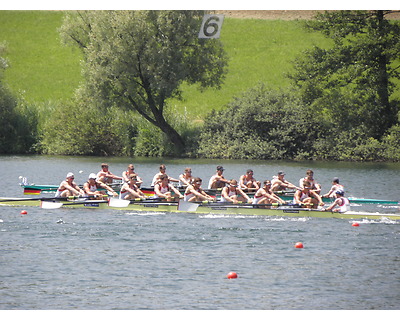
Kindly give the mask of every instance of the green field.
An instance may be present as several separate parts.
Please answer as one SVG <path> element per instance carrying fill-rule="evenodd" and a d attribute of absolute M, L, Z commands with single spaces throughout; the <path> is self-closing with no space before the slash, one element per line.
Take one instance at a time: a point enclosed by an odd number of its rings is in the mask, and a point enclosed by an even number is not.
<path fill-rule="evenodd" d="M 222 29 L 221 38 L 229 57 L 229 71 L 225 82 L 221 90 L 210 89 L 202 93 L 194 86 L 184 86 L 183 101 L 172 100 L 169 104 L 177 107 L 181 111 L 186 110 L 192 119 L 200 118 L 212 109 L 221 109 L 236 96 L 240 96 L 244 91 L 260 82 L 264 82 L 275 88 L 286 87 L 289 83 L 284 74 L 291 70 L 290 61 L 302 51 L 315 45 L 327 45 L 328 41 L 319 34 L 306 32 L 302 27 L 302 21 L 296 21 L 245 19 L 235 19 L 226 17 Z M 81 54 L 78 49 L 61 45 L 57 29 L 61 26 L 63 14 L 61 11 L 0 11 L 0 42 L 7 41 L 8 51 L 6 55 L 11 65 L 5 72 L 5 81 L 15 93 L 24 92 L 24 96 L 28 102 L 64 101 L 71 98 L 75 89 L 81 80 L 80 66 Z"/>

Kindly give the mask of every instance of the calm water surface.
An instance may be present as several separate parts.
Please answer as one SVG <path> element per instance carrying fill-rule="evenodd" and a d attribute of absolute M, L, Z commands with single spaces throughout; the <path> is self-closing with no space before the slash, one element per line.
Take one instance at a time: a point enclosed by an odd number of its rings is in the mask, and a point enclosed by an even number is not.
<path fill-rule="evenodd" d="M 80 309 L 226 309 L 255 309 L 260 310 L 289 309 L 355 309 L 360 310 L 385 309 L 398 310 L 400 305 L 400 223 L 385 221 L 360 221 L 360 227 L 352 227 L 352 220 L 180 214 L 142 213 L 112 210 L 67 209 L 45 210 L 38 208 L 27 208 L 28 215 L 20 215 L 21 207 L 0 207 L 0 238 L 1 244 L 0 267 L 0 309 L 59 309 L 63 310 Z M 399 200 L 399 164 L 313 163 L 163 160 L 111 158 L 48 157 L 4 157 L 0 158 L 2 167 L 0 197 L 23 196 L 18 182 L 18 176 L 26 176 L 31 183 L 44 184 L 58 184 L 70 170 L 74 172 L 78 183 L 83 183 L 91 172 L 99 172 L 100 162 L 108 162 L 113 173 L 120 174 L 131 161 L 135 164 L 136 170 L 148 186 L 160 163 L 165 163 L 169 174 L 176 178 L 186 166 L 192 167 L 194 174 L 202 177 L 205 185 L 217 165 L 221 164 L 226 168 L 225 177 L 236 178 L 251 167 L 260 181 L 271 177 L 279 170 L 285 170 L 287 179 L 296 184 L 308 168 L 313 169 L 317 180 L 323 185 L 323 191 L 329 190 L 331 178 L 338 175 L 351 196 Z M 399 212 L 396 206 L 389 208 L 380 206 L 372 210 Z M 238 273 L 238 279 L 229 280 L 225 277 L 231 270 Z M 294 249 L 294 243 L 302 241 L 305 249 Z M 354 210 L 371 210 L 363 207 Z"/>

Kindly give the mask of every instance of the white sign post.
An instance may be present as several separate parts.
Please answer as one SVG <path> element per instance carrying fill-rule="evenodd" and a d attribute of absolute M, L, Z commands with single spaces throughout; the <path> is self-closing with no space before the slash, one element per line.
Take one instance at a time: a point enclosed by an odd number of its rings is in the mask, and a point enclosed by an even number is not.
<path fill-rule="evenodd" d="M 203 18 L 202 24 L 199 33 L 198 38 L 212 39 L 214 38 L 216 39 L 220 37 L 220 33 L 222 26 L 223 21 L 224 19 L 224 15 L 220 14 L 205 14 Z"/>

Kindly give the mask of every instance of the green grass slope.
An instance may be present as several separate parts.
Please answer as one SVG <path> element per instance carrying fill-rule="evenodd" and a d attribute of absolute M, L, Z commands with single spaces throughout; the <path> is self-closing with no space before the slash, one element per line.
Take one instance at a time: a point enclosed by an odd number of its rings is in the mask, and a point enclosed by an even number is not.
<path fill-rule="evenodd" d="M 186 111 L 191 119 L 200 119 L 212 109 L 221 109 L 235 97 L 240 95 L 249 88 L 260 82 L 264 82 L 275 88 L 284 87 L 289 84 L 284 74 L 292 69 L 290 62 L 303 50 L 311 47 L 315 44 L 322 45 L 328 43 L 321 35 L 314 33 L 307 33 L 302 27 L 302 21 L 265 20 L 257 19 L 239 19 L 226 17 L 222 27 L 221 38 L 229 57 L 229 72 L 221 90 L 209 89 L 201 93 L 196 86 L 183 85 L 183 101 L 171 100 L 169 104 L 176 107 L 181 112 Z M 66 100 L 72 97 L 73 92 L 81 80 L 80 65 L 81 53 L 75 48 L 61 46 L 57 29 L 61 26 L 63 13 L 59 11 L 0 11 L 0 42 L 6 41 L 8 45 L 8 52 L 6 56 L 10 62 L 10 68 L 6 70 L 5 80 L 14 92 L 25 91 L 24 95 L 28 101 L 35 102 Z"/>
<path fill-rule="evenodd" d="M 181 108 L 186 107 L 187 112 L 192 115 L 199 114 L 199 118 L 212 109 L 220 109 L 232 100 L 236 96 L 240 96 L 243 92 L 261 82 L 265 83 L 274 88 L 286 87 L 289 83 L 285 75 L 292 67 L 290 62 L 304 50 L 318 44 L 324 46 L 330 43 L 318 33 L 309 33 L 304 30 L 302 21 L 265 20 L 259 19 L 240 19 L 224 18 L 221 34 L 221 39 L 229 57 L 229 70 L 223 87 L 219 90 L 208 90 L 202 93 L 195 87 L 184 87 L 184 101 L 180 102 L 174 101 L 170 102 Z"/>
<path fill-rule="evenodd" d="M 75 48 L 62 46 L 57 29 L 61 26 L 63 13 L 58 11 L 0 11 L 0 42 L 6 41 L 8 49 L 6 56 L 9 61 L 9 67 L 5 73 L 5 81 L 14 93 L 23 92 L 24 97 L 30 102 L 37 102 L 65 100 L 70 98 L 81 80 L 80 65 L 81 53 Z"/>

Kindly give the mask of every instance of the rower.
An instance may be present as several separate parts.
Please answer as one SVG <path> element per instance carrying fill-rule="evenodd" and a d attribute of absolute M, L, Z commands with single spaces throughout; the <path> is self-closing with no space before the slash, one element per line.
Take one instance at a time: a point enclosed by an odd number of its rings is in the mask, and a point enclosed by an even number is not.
<path fill-rule="evenodd" d="M 308 208 L 318 208 L 318 206 L 323 206 L 324 204 L 319 194 L 311 189 L 311 183 L 308 181 L 304 181 L 303 184 L 303 189 L 299 190 L 296 191 L 294 195 L 294 203 L 299 205 L 303 205 L 307 207 Z"/>
<path fill-rule="evenodd" d="M 278 176 L 273 176 L 273 178 L 271 182 L 272 183 L 271 190 L 274 191 L 283 191 L 287 189 L 300 189 L 292 183 L 286 180 L 285 179 L 285 172 L 281 171 L 279 171 L 277 175 Z"/>
<path fill-rule="evenodd" d="M 321 185 L 317 183 L 317 182 L 314 178 L 314 172 L 310 169 L 306 171 L 306 177 L 303 178 L 299 180 L 299 186 L 303 186 L 303 182 L 305 181 L 309 181 L 311 185 L 311 189 L 319 194 L 320 194 L 321 190 Z"/>
<path fill-rule="evenodd" d="M 254 196 L 253 203 L 254 204 L 270 204 L 274 203 L 285 204 L 286 202 L 280 198 L 271 190 L 271 186 L 272 184 L 270 180 L 266 180 L 265 179 L 263 188 L 258 189 Z"/>
<path fill-rule="evenodd" d="M 129 181 L 124 183 L 121 188 L 119 198 L 122 199 L 127 200 L 140 199 L 144 199 L 146 198 L 144 194 L 139 188 L 137 185 L 137 175 L 135 174 L 130 174 L 129 177 Z"/>
<path fill-rule="evenodd" d="M 185 192 L 184 195 L 184 201 L 191 201 L 189 202 L 198 201 L 213 201 L 214 199 L 206 193 L 205 193 L 201 187 L 202 181 L 202 179 L 197 177 L 198 178 L 195 178 L 192 184 L 187 187 Z"/>
<path fill-rule="evenodd" d="M 252 169 L 248 169 L 244 175 L 240 176 L 239 183 L 239 187 L 245 191 L 247 192 L 250 191 L 254 191 L 260 189 L 260 181 L 257 181 L 253 176 L 254 173 Z"/>
<path fill-rule="evenodd" d="M 135 174 L 136 176 L 137 182 L 136 180 L 136 184 L 140 189 L 140 187 L 143 182 L 143 180 L 135 173 L 135 169 L 133 164 L 129 164 L 127 170 L 122 173 L 122 177 L 124 181 L 125 182 L 129 182 L 130 180 L 129 176 L 132 174 Z"/>
<path fill-rule="evenodd" d="M 210 178 L 208 186 L 208 189 L 217 189 L 225 187 L 225 185 L 229 183 L 229 181 L 224 178 L 223 174 L 224 168 L 221 166 L 217 166 L 216 171 L 216 173 Z"/>
<path fill-rule="evenodd" d="M 123 178 L 115 175 L 110 172 L 109 169 L 109 165 L 106 163 L 102 163 L 101 166 L 102 170 L 97 173 L 97 181 L 102 182 L 108 184 L 112 184 L 114 179 L 117 180 L 123 180 Z"/>
<path fill-rule="evenodd" d="M 221 194 L 221 202 L 231 202 L 236 205 L 239 201 L 243 202 L 246 201 L 249 203 L 253 202 L 252 201 L 249 197 L 242 189 L 238 188 L 238 185 L 237 180 L 233 179 L 229 181 L 229 185 L 223 187 Z"/>
<path fill-rule="evenodd" d="M 189 168 L 185 168 L 184 173 L 182 173 L 179 177 L 179 187 L 187 187 L 191 185 L 194 181 L 195 178 L 192 176 L 192 172 L 191 168 L 187 167 Z"/>
<path fill-rule="evenodd" d="M 329 192 L 322 196 L 325 197 L 330 197 L 337 198 L 337 193 L 335 192 L 340 190 L 344 192 L 344 186 L 339 183 L 339 178 L 335 177 L 332 182 L 332 186 Z"/>
<path fill-rule="evenodd" d="M 336 200 L 327 208 L 322 210 L 328 211 L 337 212 L 343 213 L 347 211 L 350 204 L 349 199 L 344 197 L 344 192 L 343 190 L 339 190 L 335 192 L 335 193 L 337 197 Z M 338 208 L 334 208 L 337 206 L 338 206 Z"/>
<path fill-rule="evenodd" d="M 85 192 L 81 189 L 79 187 L 74 181 L 74 174 L 70 171 L 67 175 L 65 180 L 61 182 L 56 192 L 55 197 L 56 198 L 60 198 L 74 196 L 83 196 Z"/>
<path fill-rule="evenodd" d="M 166 175 L 166 166 L 163 164 L 161 164 L 159 168 L 159 171 L 153 178 L 151 185 L 153 187 L 161 181 L 161 177 L 162 175 Z M 179 180 L 171 177 L 167 175 L 169 182 L 179 182 Z"/>
<path fill-rule="evenodd" d="M 169 179 L 168 175 L 164 174 L 160 176 L 160 180 L 154 187 L 155 194 L 157 197 L 166 199 L 168 201 L 172 201 L 178 198 L 182 199 L 184 197 L 183 196 L 173 185 L 169 183 Z M 172 196 L 172 191 L 176 195 Z"/>
<path fill-rule="evenodd" d="M 95 198 L 102 197 L 106 196 L 106 190 L 115 197 L 119 195 L 111 188 L 111 187 L 100 181 L 96 181 L 97 175 L 93 173 L 91 173 L 88 178 L 88 181 L 84 183 L 83 188 L 87 196 Z M 105 190 L 99 190 L 99 188 L 103 189 Z"/>

